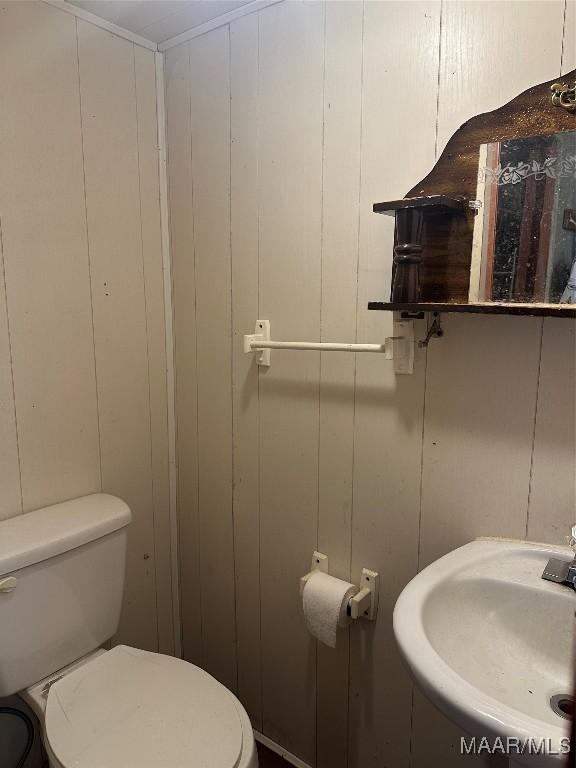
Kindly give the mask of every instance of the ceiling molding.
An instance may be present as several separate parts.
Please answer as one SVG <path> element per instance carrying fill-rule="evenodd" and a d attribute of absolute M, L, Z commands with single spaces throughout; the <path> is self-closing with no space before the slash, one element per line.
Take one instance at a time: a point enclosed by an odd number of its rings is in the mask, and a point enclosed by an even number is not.
<path fill-rule="evenodd" d="M 258 11 L 269 6 L 285 1 L 283 0 L 252 0 L 252 1 L 234 10 L 216 17 L 202 24 L 192 28 L 163 42 L 158 44 L 158 51 L 164 52 L 172 48 L 204 34 L 217 28 L 228 24 L 242 17 Z"/>
<path fill-rule="evenodd" d="M 68 2 L 64 0 L 41 0 L 46 4 L 79 18 L 133 43 L 152 51 L 162 53 L 170 49 L 243 17 L 286 0 L 254 0 L 234 10 L 216 17 L 204 23 L 194 27 L 159 44 L 130 31 L 118 25 Z"/>
<path fill-rule="evenodd" d="M 90 12 L 62 0 L 42 0 L 47 4 L 90 23 L 129 41 L 154 52 L 158 51 L 157 44 L 141 36 L 102 18 Z"/>

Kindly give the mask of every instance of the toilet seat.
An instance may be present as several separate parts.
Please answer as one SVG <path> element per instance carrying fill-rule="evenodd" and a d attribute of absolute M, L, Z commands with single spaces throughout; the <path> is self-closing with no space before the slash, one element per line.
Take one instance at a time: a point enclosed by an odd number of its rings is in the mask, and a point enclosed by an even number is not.
<path fill-rule="evenodd" d="M 63 768 L 195 768 L 237 768 L 242 755 L 243 728 L 235 698 L 227 689 L 201 669 L 181 660 L 124 646 L 117 646 L 67 674 L 50 687 L 46 704 L 45 733 L 50 751 Z"/>

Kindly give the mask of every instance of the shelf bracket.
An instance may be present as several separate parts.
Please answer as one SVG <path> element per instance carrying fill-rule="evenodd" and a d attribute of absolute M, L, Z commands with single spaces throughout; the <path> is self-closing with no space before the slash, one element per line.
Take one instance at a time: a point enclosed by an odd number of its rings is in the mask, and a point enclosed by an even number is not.
<path fill-rule="evenodd" d="M 443 337 L 444 333 L 441 324 L 441 317 L 440 313 L 434 313 L 434 319 L 428 330 L 428 331 L 424 340 L 418 342 L 419 348 L 427 348 L 430 342 L 433 337 L 439 338 Z"/>

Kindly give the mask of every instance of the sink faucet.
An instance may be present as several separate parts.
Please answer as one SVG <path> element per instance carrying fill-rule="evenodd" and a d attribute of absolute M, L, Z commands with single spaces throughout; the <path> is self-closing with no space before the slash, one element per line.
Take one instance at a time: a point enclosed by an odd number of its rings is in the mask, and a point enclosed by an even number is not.
<path fill-rule="evenodd" d="M 568 538 L 568 542 L 574 553 L 574 557 L 571 561 L 567 561 L 556 558 L 551 558 L 548 562 L 542 575 L 543 579 L 562 584 L 576 589 L 576 525 L 571 528 L 571 534 Z"/>

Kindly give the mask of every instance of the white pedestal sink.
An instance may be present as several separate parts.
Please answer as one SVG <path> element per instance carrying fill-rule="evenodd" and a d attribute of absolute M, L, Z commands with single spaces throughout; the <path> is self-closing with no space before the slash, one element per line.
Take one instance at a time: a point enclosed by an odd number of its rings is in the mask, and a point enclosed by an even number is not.
<path fill-rule="evenodd" d="M 550 703 L 553 696 L 571 696 L 573 692 L 572 654 L 576 592 L 569 587 L 542 580 L 541 575 L 550 556 L 571 560 L 574 552 L 564 547 L 485 539 L 464 546 L 443 557 L 419 573 L 401 593 L 394 611 L 394 630 L 398 644 L 417 684 L 434 705 L 461 728 L 470 745 L 468 734 L 476 738 L 476 750 L 487 756 L 492 749 L 498 756 L 501 742 L 512 763 L 537 768 L 558 768 L 566 759 L 569 722 L 554 711 Z"/>

